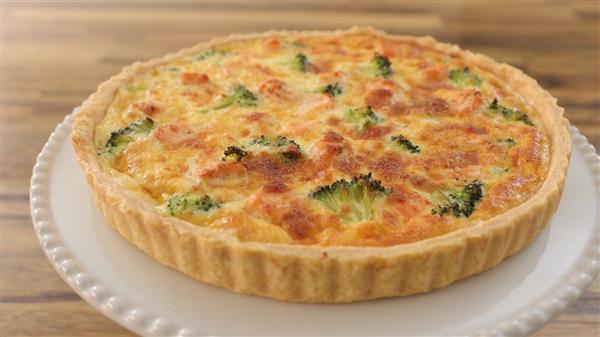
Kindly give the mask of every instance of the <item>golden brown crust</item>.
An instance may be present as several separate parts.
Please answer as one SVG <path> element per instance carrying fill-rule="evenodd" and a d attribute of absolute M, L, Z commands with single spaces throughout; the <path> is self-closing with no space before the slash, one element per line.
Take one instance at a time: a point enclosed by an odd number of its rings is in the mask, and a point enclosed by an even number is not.
<path fill-rule="evenodd" d="M 571 140 L 567 130 L 568 122 L 563 116 L 563 109 L 557 106 L 556 101 L 531 78 L 512 66 L 497 63 L 485 56 L 461 50 L 456 46 L 438 42 L 430 37 L 391 36 L 369 27 L 355 27 L 349 30 L 330 32 L 297 32 L 275 31 L 260 34 L 238 35 L 212 40 L 161 58 L 128 66 L 120 73 L 99 86 L 97 92 L 90 96 L 75 115 L 71 139 L 80 164 L 84 170 L 95 201 L 109 223 L 130 242 L 162 263 L 207 283 L 227 288 L 239 293 L 254 294 L 289 301 L 314 302 L 345 302 L 426 292 L 488 269 L 527 246 L 543 228 L 557 207 L 563 187 L 571 152 Z M 103 117 L 118 87 L 148 69 L 186 55 L 204 50 L 228 41 L 278 35 L 348 34 L 365 31 L 388 38 L 415 44 L 460 57 L 503 78 L 516 90 L 541 112 L 541 118 L 551 149 L 548 176 L 536 193 L 522 204 L 500 215 L 445 235 L 413 243 L 382 248 L 328 247 L 241 242 L 234 236 L 193 225 L 178 219 L 161 215 L 151 204 L 132 192 L 125 190 L 107 173 L 102 170 L 93 144 L 95 126 Z"/>

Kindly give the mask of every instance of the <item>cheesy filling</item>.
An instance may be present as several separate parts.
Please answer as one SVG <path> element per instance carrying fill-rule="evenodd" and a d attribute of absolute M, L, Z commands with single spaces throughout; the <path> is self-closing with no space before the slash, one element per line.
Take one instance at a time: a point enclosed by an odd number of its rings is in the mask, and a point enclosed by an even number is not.
<path fill-rule="evenodd" d="M 128 189 L 140 194 L 167 216 L 175 216 L 197 225 L 231 233 L 243 241 L 332 246 L 386 246 L 419 241 L 466 227 L 506 211 L 527 199 L 537 190 L 547 173 L 550 149 L 537 111 L 502 79 L 463 60 L 415 45 L 363 33 L 338 36 L 273 37 L 233 42 L 156 67 L 120 87 L 95 133 L 95 144 L 103 167 Z"/>

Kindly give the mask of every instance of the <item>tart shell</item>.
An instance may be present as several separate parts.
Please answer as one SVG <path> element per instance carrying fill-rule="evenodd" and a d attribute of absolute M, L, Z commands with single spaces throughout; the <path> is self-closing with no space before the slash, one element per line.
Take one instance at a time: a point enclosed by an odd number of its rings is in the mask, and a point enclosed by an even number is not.
<path fill-rule="evenodd" d="M 522 71 L 506 64 L 500 64 L 485 56 L 461 50 L 457 46 L 438 42 L 430 37 L 393 36 L 369 27 L 354 27 L 348 30 L 313 32 L 272 31 L 260 34 L 236 35 L 212 40 L 157 59 L 134 63 L 98 87 L 75 114 L 71 139 L 80 165 L 84 171 L 95 202 L 108 222 L 125 238 L 154 259 L 196 279 L 240 293 L 259 295 L 286 301 L 305 302 L 347 302 L 427 292 L 491 268 L 530 244 L 544 227 L 556 210 L 563 188 L 571 151 L 571 140 L 568 130 L 568 123 L 553 97 Z M 101 168 L 93 142 L 95 127 L 104 116 L 118 88 L 149 69 L 189 54 L 198 53 L 225 42 L 271 36 L 342 35 L 357 32 L 366 32 L 435 50 L 439 52 L 460 57 L 501 77 L 540 111 L 541 121 L 550 145 L 550 159 L 547 177 L 534 195 L 520 205 L 489 219 L 450 233 L 418 242 L 387 247 L 329 247 L 243 242 L 232 235 L 197 226 L 179 219 L 162 215 L 153 205 L 137 194 L 127 190 Z"/>

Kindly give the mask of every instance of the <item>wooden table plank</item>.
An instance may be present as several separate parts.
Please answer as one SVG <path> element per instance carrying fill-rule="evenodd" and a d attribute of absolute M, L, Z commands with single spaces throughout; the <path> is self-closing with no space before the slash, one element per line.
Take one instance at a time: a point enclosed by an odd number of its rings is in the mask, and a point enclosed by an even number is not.
<path fill-rule="evenodd" d="M 559 100 L 569 118 L 597 148 L 600 144 L 600 4 L 596 1 L 558 2 L 553 1 L 501 2 L 323 2 L 252 2 L 161 3 L 93 3 L 89 2 L 3 3 L 1 16 L 2 60 L 0 67 L 2 77 L 0 127 L 0 221 L 2 230 L 0 252 L 1 277 L 0 290 L 0 335 L 5 336 L 127 336 L 131 334 L 97 312 L 78 297 L 57 275 L 40 250 L 31 226 L 28 207 L 28 193 L 30 173 L 36 156 L 54 127 L 101 82 L 135 60 L 156 57 L 203 40 L 232 33 L 273 29 L 325 29 L 344 28 L 356 24 L 370 24 L 394 33 L 433 36 L 519 67 L 535 78 Z M 600 336 L 600 284 L 597 279 L 577 303 L 534 336 Z"/>

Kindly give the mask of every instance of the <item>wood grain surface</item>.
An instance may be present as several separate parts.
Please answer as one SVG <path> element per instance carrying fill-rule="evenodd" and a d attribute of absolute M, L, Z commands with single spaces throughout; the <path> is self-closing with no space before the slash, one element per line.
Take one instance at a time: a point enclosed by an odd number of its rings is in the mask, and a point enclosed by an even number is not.
<path fill-rule="evenodd" d="M 1 244 L 1 261 L 0 336 L 131 336 L 129 332 L 103 316 L 82 300 L 61 280 L 43 254 L 32 231 L 28 195 L 30 172 L 37 154 L 56 125 L 103 81 L 131 62 L 159 56 L 210 38 L 231 33 L 275 29 L 328 29 L 348 27 L 352 25 L 372 25 L 393 33 L 433 36 L 519 67 L 536 79 L 558 99 L 567 116 L 597 148 L 600 144 L 600 47 L 599 24 L 600 10 L 598 1 L 563 2 L 536 1 L 518 2 L 330 2 L 240 2 L 166 3 L 112 2 L 108 3 L 76 2 L 3 2 L 1 6 L 1 79 L 1 190 L 0 194 Z M 597 280 L 578 302 L 534 336 L 600 336 L 600 286 Z"/>

